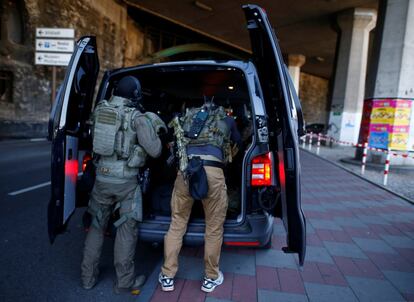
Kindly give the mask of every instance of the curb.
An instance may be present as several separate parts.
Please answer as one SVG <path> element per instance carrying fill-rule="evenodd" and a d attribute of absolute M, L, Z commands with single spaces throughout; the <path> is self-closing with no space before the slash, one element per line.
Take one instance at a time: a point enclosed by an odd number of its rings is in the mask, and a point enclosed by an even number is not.
<path fill-rule="evenodd" d="M 355 172 L 337 163 L 330 160 L 317 155 L 308 150 L 301 148 L 299 148 L 300 150 L 305 152 L 309 154 L 333 165 L 344 170 L 349 173 L 374 185 L 377 187 L 382 189 L 404 200 L 412 205 L 414 205 L 414 201 L 409 198 L 394 191 L 386 187 L 366 178 Z"/>

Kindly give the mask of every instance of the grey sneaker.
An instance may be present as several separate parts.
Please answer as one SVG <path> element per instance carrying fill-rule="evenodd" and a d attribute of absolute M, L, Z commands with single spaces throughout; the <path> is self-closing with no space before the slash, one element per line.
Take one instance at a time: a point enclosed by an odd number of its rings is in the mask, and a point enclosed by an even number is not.
<path fill-rule="evenodd" d="M 162 274 L 162 271 L 159 275 L 159 279 L 158 280 L 161 285 L 161 289 L 166 292 L 173 291 L 174 289 L 174 278 L 170 278 Z"/>
<path fill-rule="evenodd" d="M 211 292 L 213 292 L 215 288 L 223 283 L 224 279 L 223 273 L 220 271 L 219 270 L 219 275 L 217 279 L 210 279 L 206 277 L 204 277 L 203 283 L 201 287 L 201 290 L 208 293 Z"/>
<path fill-rule="evenodd" d="M 129 293 L 136 295 L 140 293 L 139 292 L 140 289 L 144 284 L 146 280 L 146 279 L 145 275 L 140 275 L 136 277 L 132 286 L 128 288 L 124 288 L 120 287 L 117 286 L 117 282 L 114 283 L 114 291 L 116 294 Z"/>

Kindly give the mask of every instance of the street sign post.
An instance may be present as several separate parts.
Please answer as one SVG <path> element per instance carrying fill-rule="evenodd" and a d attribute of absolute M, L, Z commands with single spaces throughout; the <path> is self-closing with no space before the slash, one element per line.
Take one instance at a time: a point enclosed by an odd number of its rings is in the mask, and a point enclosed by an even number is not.
<path fill-rule="evenodd" d="M 37 28 L 36 31 L 36 37 L 43 38 L 66 38 L 73 39 L 75 35 L 74 34 L 74 29 L 70 28 Z"/>
<path fill-rule="evenodd" d="M 74 41 L 75 33 L 73 28 L 36 28 L 35 55 L 35 65 L 41 65 L 52 66 L 52 92 L 51 99 L 53 104 L 56 92 L 56 66 L 68 66 L 72 53 L 74 50 Z"/>
<path fill-rule="evenodd" d="M 36 55 L 35 60 L 35 64 L 38 65 L 61 66 L 67 66 L 69 63 L 72 54 L 70 53 L 49 53 L 37 52 Z"/>
<path fill-rule="evenodd" d="M 36 39 L 36 51 L 58 52 L 65 52 L 72 53 L 74 49 L 74 42 L 73 40 L 51 39 Z"/>

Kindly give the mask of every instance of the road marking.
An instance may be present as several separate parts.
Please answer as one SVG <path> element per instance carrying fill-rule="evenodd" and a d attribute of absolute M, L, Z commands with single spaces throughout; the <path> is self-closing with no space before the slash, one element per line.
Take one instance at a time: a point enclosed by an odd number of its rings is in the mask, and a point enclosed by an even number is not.
<path fill-rule="evenodd" d="M 34 190 L 50 185 L 52 183 L 49 181 L 37 185 L 28 187 L 23 189 L 8 193 L 9 196 L 13 196 L 28 192 Z M 83 172 L 78 173 L 78 177 L 79 176 L 83 175 Z"/>
<path fill-rule="evenodd" d="M 43 183 L 33 186 L 29 187 L 16 191 L 8 193 L 8 195 L 13 196 L 28 192 L 29 191 L 35 190 L 49 185 L 52 183 L 49 181 L 44 183 Z"/>
<path fill-rule="evenodd" d="M 32 142 L 38 142 L 47 141 L 47 138 L 33 138 L 29 140 Z"/>

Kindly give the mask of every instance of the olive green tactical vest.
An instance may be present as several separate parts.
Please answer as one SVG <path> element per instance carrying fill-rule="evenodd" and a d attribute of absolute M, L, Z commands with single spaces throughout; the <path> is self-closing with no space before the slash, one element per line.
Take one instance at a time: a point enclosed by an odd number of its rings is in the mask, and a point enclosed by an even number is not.
<path fill-rule="evenodd" d="M 108 101 L 105 100 L 98 104 L 93 114 L 93 151 L 100 156 L 97 163 L 97 178 L 99 178 L 116 182 L 135 177 L 138 173 L 138 168 L 143 166 L 147 155 L 144 149 L 138 145 L 136 131 L 133 126 L 134 118 L 140 113 L 137 109 L 125 106 L 130 100 L 118 96 L 114 96 Z"/>
<path fill-rule="evenodd" d="M 225 154 L 225 150 L 230 142 L 230 130 L 225 121 L 226 115 L 223 107 L 221 105 L 215 109 L 209 110 L 209 115 L 201 131 L 196 139 L 189 139 L 187 146 L 197 146 L 212 145 L 217 147 L 221 149 Z M 197 114 L 203 107 L 199 108 L 193 108 L 189 109 L 183 119 L 183 129 L 185 133 L 189 132 L 192 125 L 193 121 Z"/>

